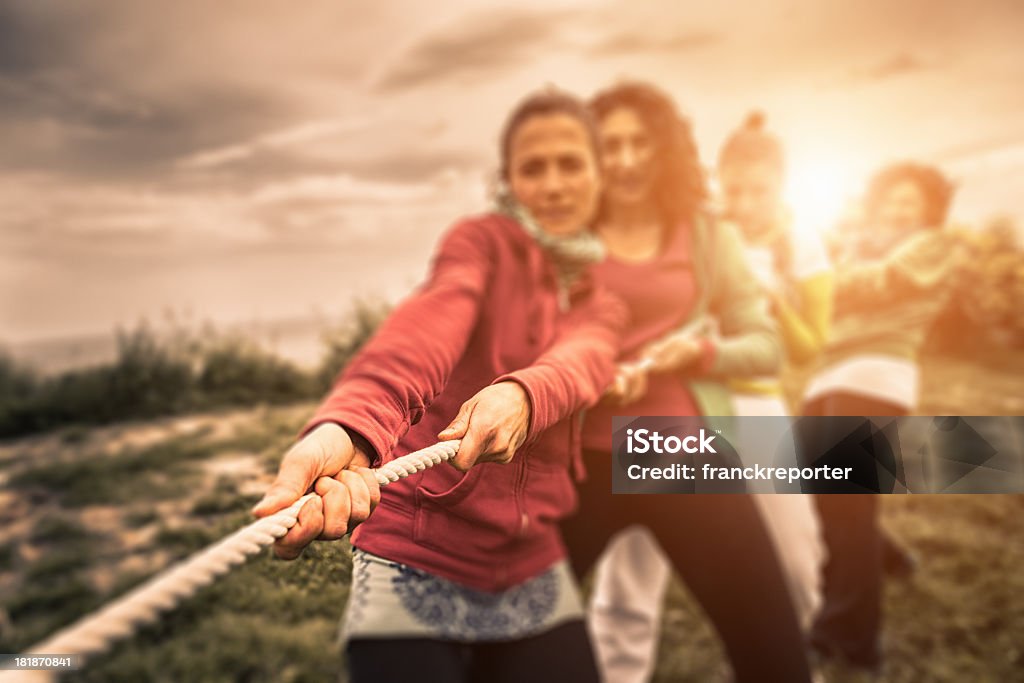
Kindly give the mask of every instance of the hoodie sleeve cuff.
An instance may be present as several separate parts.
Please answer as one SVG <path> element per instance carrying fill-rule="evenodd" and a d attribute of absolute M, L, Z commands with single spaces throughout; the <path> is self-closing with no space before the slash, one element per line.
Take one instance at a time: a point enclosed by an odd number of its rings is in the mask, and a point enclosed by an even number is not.
<path fill-rule="evenodd" d="M 300 438 L 305 436 L 319 425 L 330 423 L 338 424 L 347 431 L 355 447 L 366 455 L 370 461 L 370 466 L 375 468 L 380 466 L 391 459 L 390 455 L 395 445 L 395 441 L 392 436 L 384 431 L 374 421 L 357 415 L 345 414 L 333 414 L 325 412 L 319 412 L 304 426 L 300 433 Z"/>
<path fill-rule="evenodd" d="M 540 374 L 536 368 L 527 368 L 500 376 L 492 382 L 492 385 L 504 382 L 514 382 L 520 386 L 526 394 L 530 405 L 530 415 L 526 441 L 531 442 L 550 425 L 550 421 L 544 417 L 543 410 L 544 404 L 537 392 L 535 382 L 540 378 L 531 376 Z"/>

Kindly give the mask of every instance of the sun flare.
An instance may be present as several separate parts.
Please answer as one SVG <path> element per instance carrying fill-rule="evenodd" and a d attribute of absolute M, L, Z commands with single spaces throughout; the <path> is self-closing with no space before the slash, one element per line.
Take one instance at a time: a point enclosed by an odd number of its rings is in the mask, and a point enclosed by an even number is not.
<path fill-rule="evenodd" d="M 858 178 L 850 166 L 833 159 L 797 159 L 791 164 L 785 189 L 785 199 L 793 213 L 796 230 L 810 231 L 822 234 L 831 230 L 849 209 L 858 189 Z"/>

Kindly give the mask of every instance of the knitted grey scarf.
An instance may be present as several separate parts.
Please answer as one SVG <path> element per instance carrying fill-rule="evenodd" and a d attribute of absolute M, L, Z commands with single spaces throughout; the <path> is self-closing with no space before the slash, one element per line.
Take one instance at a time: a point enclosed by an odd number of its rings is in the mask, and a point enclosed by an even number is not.
<path fill-rule="evenodd" d="M 560 289 L 567 290 L 579 277 L 588 266 L 601 262 L 605 257 L 605 248 L 600 239 L 584 226 L 571 235 L 552 235 L 539 226 L 528 210 L 512 197 L 509 191 L 499 191 L 495 198 L 495 207 L 497 211 L 515 220 L 523 229 L 542 249 L 554 265 L 558 276 Z"/>

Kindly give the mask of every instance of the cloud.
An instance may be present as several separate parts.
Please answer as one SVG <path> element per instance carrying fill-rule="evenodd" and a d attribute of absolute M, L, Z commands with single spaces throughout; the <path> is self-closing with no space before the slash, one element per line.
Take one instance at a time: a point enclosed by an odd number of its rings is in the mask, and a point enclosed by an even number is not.
<path fill-rule="evenodd" d="M 449 170 L 483 172 L 491 161 L 489 151 L 449 137 L 458 132 L 440 116 L 421 122 L 404 121 L 394 116 L 367 117 L 363 116 L 309 121 L 230 145 L 197 151 L 180 158 L 176 164 L 179 180 L 197 186 L 222 185 L 234 188 L 295 177 L 345 173 L 370 180 L 401 182 L 425 181 Z"/>
<path fill-rule="evenodd" d="M 968 141 L 962 141 L 957 144 L 939 150 L 933 155 L 936 161 L 943 163 L 957 163 L 1000 156 L 1010 150 L 1015 150 L 1018 154 L 1024 147 L 1024 127 L 1016 126 L 1011 129 L 997 134 L 984 136 Z"/>
<path fill-rule="evenodd" d="M 90 14 L 78 3 L 68 6 L 44 0 L 38 2 L 0 3 L 0 75 L 32 73 L 66 63 L 67 58 L 79 52 L 83 33 L 77 33 L 74 28 L 83 28 L 90 20 Z"/>
<path fill-rule="evenodd" d="M 0 170 L 42 169 L 83 176 L 136 176 L 161 170 L 163 166 L 179 157 L 182 151 L 216 144 L 279 123 L 288 110 L 284 105 L 245 87 L 193 85 L 164 96 L 146 96 L 123 90 L 104 89 L 79 77 L 49 77 L 0 83 L 0 97 L 7 106 L 0 118 L 0 129 L 5 140 L 5 152 L 0 163 Z"/>
<path fill-rule="evenodd" d="M 368 123 L 368 119 L 360 117 L 309 121 L 290 126 L 284 129 L 262 134 L 252 140 L 215 148 L 200 150 L 189 154 L 177 161 L 179 167 L 187 169 L 198 169 L 219 166 L 250 158 L 259 152 L 291 147 L 306 143 L 318 141 L 326 137 L 339 135 L 359 129 Z"/>
<path fill-rule="evenodd" d="M 440 83 L 473 83 L 500 76 L 505 72 L 527 68 L 532 60 L 557 54 L 585 57 L 618 57 L 647 53 L 688 52 L 724 41 L 724 34 L 687 27 L 671 28 L 677 21 L 667 17 L 655 28 L 619 15 L 606 7 L 587 11 L 576 9 L 495 9 L 465 14 L 455 21 L 423 33 L 387 61 L 373 83 L 380 92 L 392 92 Z"/>
<path fill-rule="evenodd" d="M 181 191 L 165 186 L 70 182 L 55 177 L 9 176 L 0 189 L 0 202 L 14 209 L 5 213 L 0 239 L 0 251 L 32 258 L 43 257 L 55 248 L 93 254 L 98 252 L 144 254 L 149 258 L 174 245 L 274 246 L 290 240 L 323 239 L 340 242 L 371 231 L 381 215 L 411 215 L 435 212 L 451 218 L 461 211 L 479 211 L 484 205 L 482 178 L 450 169 L 425 180 L 407 182 L 374 180 L 343 172 L 312 175 L 298 175 L 261 184 L 248 191 L 227 191 L 215 188 Z M 413 220 L 406 226 L 411 232 L 420 229 Z"/>
<path fill-rule="evenodd" d="M 283 182 L 269 184 L 248 196 L 248 200 L 257 205 L 270 204 L 299 199 L 340 204 L 364 203 L 371 204 L 404 202 L 413 203 L 428 200 L 436 194 L 436 188 L 426 183 L 400 183 L 375 181 L 359 178 L 347 173 L 305 177 Z"/>
<path fill-rule="evenodd" d="M 661 36 L 647 32 L 634 31 L 616 33 L 596 42 L 587 49 L 588 53 L 597 56 L 606 56 L 629 55 L 644 52 L 688 52 L 724 42 L 724 34 L 708 31 L 683 31 Z"/>
<path fill-rule="evenodd" d="M 935 69 L 936 65 L 925 61 L 910 52 L 899 52 L 866 67 L 854 70 L 845 79 L 845 84 L 858 83 L 870 83 L 882 81 Z"/>
<path fill-rule="evenodd" d="M 133 177 L 155 171 L 189 153 L 229 146 L 271 130 L 284 129 L 316 108 L 325 96 L 343 96 L 346 83 L 355 83 L 362 69 L 358 45 L 365 39 L 339 30 L 337 6 L 326 1 L 305 3 L 302 12 L 266 3 L 241 17 L 234 7 L 188 0 L 149 9 L 125 0 L 71 4 L 43 1 L 0 4 L 0 135 L 5 141 L 0 170 L 44 169 L 90 177 Z M 338 51 L 339 42 L 357 47 Z"/>
<path fill-rule="evenodd" d="M 537 11 L 519 8 L 482 11 L 469 14 L 439 29 L 430 31 L 416 39 L 389 62 L 376 79 L 375 84 L 380 91 L 404 90 L 442 80 L 472 81 L 503 70 L 520 67 L 533 58 L 562 43 L 563 30 L 576 14 L 567 10 Z"/>
<path fill-rule="evenodd" d="M 892 150 L 966 168 L 964 194 L 976 207 L 1018 208 L 1020 87 L 1019 30 L 1024 4 L 1016 0 L 952 3 L 917 0 L 897 3 L 791 2 L 788 16 L 774 3 L 745 3 L 741 12 L 721 4 L 638 0 L 628 3 L 508 3 L 460 0 L 442 2 L 305 0 L 301 6 L 263 0 L 245 4 L 184 0 L 157 5 L 129 0 L 0 0 L 0 275 L 22 315 L 0 317 L 24 330 L 58 328 L 67 314 L 102 327 L 122 317 L 123 309 L 104 308 L 107 298 L 174 300 L 194 276 L 193 259 L 207 258 L 211 271 L 225 274 L 196 299 L 202 302 L 234 289 L 241 293 L 220 311 L 277 294 L 278 286 L 243 293 L 233 267 L 240 254 L 259 252 L 261 261 L 250 269 L 254 281 L 279 271 L 278 252 L 303 253 L 294 270 L 297 282 L 306 276 L 306 260 L 338 248 L 359 267 L 372 271 L 422 247 L 423 255 L 437 233 L 457 215 L 482 209 L 481 178 L 495 165 L 497 129 L 515 97 L 547 77 L 583 93 L 624 72 L 650 79 L 692 105 L 702 147 L 709 149 L 751 103 L 768 108 L 798 145 L 841 148 L 851 164 L 869 164 Z M 325 283 L 343 269 L 324 261 Z M 158 279 L 159 288 L 136 287 L 146 276 Z"/>

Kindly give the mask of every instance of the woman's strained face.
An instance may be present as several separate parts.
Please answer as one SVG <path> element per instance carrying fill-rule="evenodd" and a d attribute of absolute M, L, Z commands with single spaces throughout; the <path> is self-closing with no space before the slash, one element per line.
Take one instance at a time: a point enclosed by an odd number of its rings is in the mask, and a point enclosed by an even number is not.
<path fill-rule="evenodd" d="M 758 234 L 773 227 L 781 211 L 783 182 L 781 171 L 768 162 L 734 162 L 722 166 L 719 171 L 725 214 L 736 223 L 748 234 Z"/>
<path fill-rule="evenodd" d="M 595 154 L 589 135 L 583 123 L 571 115 L 560 113 L 534 115 L 528 118 L 519 125 L 511 137 L 508 152 L 508 182 L 513 195 L 530 213 L 542 229 L 551 234 L 566 235 L 575 233 L 589 226 L 595 216 L 600 194 L 600 181 Z"/>
<path fill-rule="evenodd" d="M 925 227 L 927 203 L 924 193 L 916 182 L 909 180 L 903 180 L 894 184 L 886 191 L 882 195 L 876 209 L 875 217 L 882 227 L 899 232 L 913 230 Z"/>
<path fill-rule="evenodd" d="M 613 205 L 633 206 L 651 201 L 655 180 L 655 146 L 651 133 L 637 112 L 630 108 L 620 107 L 609 111 L 600 121 L 599 129 L 606 200 Z"/>

